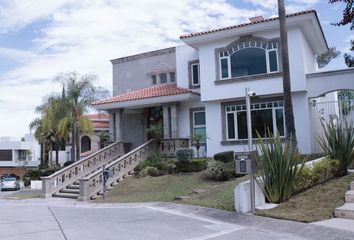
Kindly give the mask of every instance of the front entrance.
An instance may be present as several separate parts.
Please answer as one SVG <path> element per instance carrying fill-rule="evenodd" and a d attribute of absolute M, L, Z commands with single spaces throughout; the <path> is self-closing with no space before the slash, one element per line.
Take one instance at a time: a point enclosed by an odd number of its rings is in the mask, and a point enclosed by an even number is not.
<path fill-rule="evenodd" d="M 147 118 L 147 127 L 148 129 L 152 127 L 153 127 L 157 130 L 155 131 L 149 131 L 147 132 L 148 140 L 155 139 L 158 137 L 157 134 L 160 134 L 160 138 L 162 137 L 163 121 L 163 111 L 161 106 L 156 106 L 158 107 L 153 107 L 147 108 L 147 113 L 148 111 Z M 158 133 L 160 128 L 160 133 Z"/>

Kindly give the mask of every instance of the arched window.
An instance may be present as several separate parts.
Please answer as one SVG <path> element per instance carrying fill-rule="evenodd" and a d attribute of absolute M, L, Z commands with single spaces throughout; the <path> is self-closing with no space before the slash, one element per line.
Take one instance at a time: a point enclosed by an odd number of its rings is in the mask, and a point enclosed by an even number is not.
<path fill-rule="evenodd" d="M 81 139 L 81 153 L 83 153 L 91 150 L 91 141 L 90 137 L 86 136 L 83 136 Z"/>
<path fill-rule="evenodd" d="M 238 77 L 254 75 L 270 73 L 279 72 L 278 61 L 277 43 L 275 42 L 247 41 L 245 42 L 241 42 L 233 45 L 226 50 L 219 53 L 220 65 L 220 79 L 224 79 Z"/>

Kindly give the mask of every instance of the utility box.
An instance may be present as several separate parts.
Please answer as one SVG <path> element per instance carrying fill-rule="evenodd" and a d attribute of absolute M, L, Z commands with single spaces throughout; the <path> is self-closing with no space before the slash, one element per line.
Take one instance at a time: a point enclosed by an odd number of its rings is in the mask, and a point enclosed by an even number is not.
<path fill-rule="evenodd" d="M 252 174 L 257 173 L 258 168 L 257 165 L 256 157 L 257 155 L 257 151 L 255 150 L 251 151 L 239 152 L 235 152 L 234 156 L 235 164 L 236 174 Z"/>
<path fill-rule="evenodd" d="M 103 171 L 103 177 L 107 179 L 108 178 L 113 176 L 113 174 L 112 170 L 106 169 Z"/>

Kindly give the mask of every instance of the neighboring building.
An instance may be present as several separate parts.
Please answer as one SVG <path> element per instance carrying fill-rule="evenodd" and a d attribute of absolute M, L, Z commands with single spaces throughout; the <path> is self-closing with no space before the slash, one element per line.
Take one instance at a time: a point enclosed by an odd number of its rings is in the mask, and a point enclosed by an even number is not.
<path fill-rule="evenodd" d="M 185 45 L 144 53 L 112 60 L 113 68 L 113 97 L 92 103 L 98 109 L 108 111 L 110 118 L 110 132 L 112 140 L 130 142 L 135 147 L 154 137 L 146 131 L 147 127 L 159 123 L 163 124 L 165 141 L 170 141 L 169 147 L 176 147 L 176 143 L 194 133 L 204 134 L 208 137 L 202 151 L 201 155 L 212 156 L 216 153 L 229 150 L 240 151 L 247 149 L 247 130 L 245 98 L 245 88 L 249 88 L 257 94 L 251 99 L 252 137 L 256 140 L 256 130 L 264 138 L 266 126 L 273 132 L 278 132 L 283 138 L 285 134 L 285 126 L 279 24 L 278 18 L 265 19 L 259 17 L 253 19 L 248 23 L 180 36 Z M 290 69 L 295 123 L 299 148 L 303 154 L 319 151 L 316 138 L 320 133 L 316 122 L 318 118 L 316 105 L 325 101 L 337 102 L 336 93 L 326 94 L 341 89 L 354 89 L 354 68 L 323 72 L 318 69 L 315 56 L 329 49 L 315 10 L 287 15 Z M 340 110 L 328 113 L 340 115 Z"/>
<path fill-rule="evenodd" d="M 0 137 L 0 175 L 7 173 L 14 173 L 19 176 L 21 176 L 25 173 L 23 167 L 37 167 L 40 163 L 40 146 L 32 134 L 26 134 L 22 140 L 15 140 L 8 137 Z"/>
<path fill-rule="evenodd" d="M 87 156 L 94 152 L 98 151 L 101 147 L 101 139 L 104 134 L 109 134 L 109 115 L 102 113 L 95 114 L 85 114 L 84 116 L 91 120 L 93 127 L 93 134 L 81 134 L 80 139 L 80 157 L 82 158 Z M 62 165 L 67 161 L 70 161 L 72 155 L 71 151 L 72 147 L 70 142 L 67 142 L 65 146 L 59 151 L 59 164 Z M 52 153 L 52 161 L 54 165 L 56 157 L 54 150 Z"/>

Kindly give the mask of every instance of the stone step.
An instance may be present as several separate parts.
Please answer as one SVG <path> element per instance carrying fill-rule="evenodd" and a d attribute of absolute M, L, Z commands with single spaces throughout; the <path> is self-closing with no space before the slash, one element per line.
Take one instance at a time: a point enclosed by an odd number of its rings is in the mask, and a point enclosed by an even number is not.
<path fill-rule="evenodd" d="M 79 185 L 80 184 L 78 180 L 74 182 L 73 181 L 73 185 Z"/>
<path fill-rule="evenodd" d="M 68 198 L 77 199 L 79 195 L 78 194 L 68 193 L 62 193 L 58 192 L 60 193 L 55 193 L 52 195 L 53 197 Z"/>
<path fill-rule="evenodd" d="M 349 190 L 351 191 L 347 191 L 345 195 L 345 202 L 348 203 L 354 203 L 354 190 Z"/>
<path fill-rule="evenodd" d="M 79 185 L 69 185 L 65 188 L 70 189 L 79 189 L 80 188 Z"/>
<path fill-rule="evenodd" d="M 354 181 L 352 182 L 351 182 L 350 186 L 351 190 L 354 190 Z"/>
<path fill-rule="evenodd" d="M 354 220 L 354 203 L 345 203 L 344 205 L 340 207 L 335 209 L 335 216 L 339 218 L 352 219 Z"/>
<path fill-rule="evenodd" d="M 75 189 L 65 188 L 66 189 L 62 189 L 58 192 L 63 193 L 68 193 L 79 194 L 80 193 L 79 189 Z"/>

